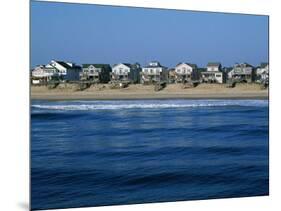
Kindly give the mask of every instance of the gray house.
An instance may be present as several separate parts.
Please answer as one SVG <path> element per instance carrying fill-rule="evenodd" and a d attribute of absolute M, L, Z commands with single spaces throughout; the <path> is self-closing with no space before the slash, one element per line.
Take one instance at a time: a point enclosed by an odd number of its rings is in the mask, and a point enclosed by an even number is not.
<path fill-rule="evenodd" d="M 221 63 L 217 62 L 209 62 L 207 65 L 206 71 L 201 72 L 201 79 L 203 83 L 225 83 L 226 81 L 226 76 L 225 72 L 222 71 L 222 68 Z"/>
<path fill-rule="evenodd" d="M 141 69 L 140 64 L 136 63 L 135 64 L 123 63 L 118 63 L 120 64 L 113 65 L 111 75 L 111 81 L 114 82 L 122 82 L 139 83 L 140 79 L 140 73 Z"/>
<path fill-rule="evenodd" d="M 176 83 L 181 83 L 194 81 L 199 80 L 199 73 L 196 64 L 184 63 L 180 63 L 176 65 L 174 75 L 174 79 Z"/>
<path fill-rule="evenodd" d="M 60 61 L 51 60 L 50 64 L 46 65 L 47 67 L 51 67 L 51 66 L 57 69 L 59 74 L 60 80 L 70 81 L 79 80 L 79 75 L 81 71 L 81 67 L 75 64 L 75 63 Z"/>
<path fill-rule="evenodd" d="M 254 75 L 253 66 L 250 65 L 246 63 L 242 63 L 240 64 L 235 64 L 233 68 L 228 74 L 228 79 L 231 80 L 235 80 L 241 82 L 245 82 L 250 83 L 248 82 L 253 82 L 254 78 Z"/>
<path fill-rule="evenodd" d="M 80 80 L 83 80 L 92 81 L 96 83 L 108 83 L 110 80 L 110 76 L 111 68 L 109 64 L 83 64 L 82 67 L 82 71 L 80 74 Z"/>
<path fill-rule="evenodd" d="M 141 77 L 141 83 L 143 84 L 147 84 L 159 82 L 164 81 L 168 81 L 168 69 L 160 64 L 158 61 L 152 61 L 146 66 L 142 68 Z"/>

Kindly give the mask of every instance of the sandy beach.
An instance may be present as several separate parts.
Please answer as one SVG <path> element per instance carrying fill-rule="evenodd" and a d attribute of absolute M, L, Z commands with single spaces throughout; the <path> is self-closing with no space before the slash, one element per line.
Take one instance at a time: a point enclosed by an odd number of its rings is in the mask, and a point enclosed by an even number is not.
<path fill-rule="evenodd" d="M 261 89 L 260 85 L 256 84 L 239 84 L 232 88 L 227 88 L 225 84 L 200 84 L 196 87 L 184 89 L 181 84 L 170 84 L 161 91 L 155 91 L 153 85 L 147 85 L 135 84 L 125 88 L 119 89 L 112 89 L 106 84 L 93 85 L 89 88 L 82 91 L 78 91 L 78 87 L 73 84 L 61 84 L 52 90 L 45 86 L 31 86 L 31 99 L 50 100 L 95 100 L 102 99 L 106 100 L 113 99 L 174 99 L 178 98 L 187 99 L 220 99 L 224 98 L 229 99 L 268 99 L 268 89 Z"/>

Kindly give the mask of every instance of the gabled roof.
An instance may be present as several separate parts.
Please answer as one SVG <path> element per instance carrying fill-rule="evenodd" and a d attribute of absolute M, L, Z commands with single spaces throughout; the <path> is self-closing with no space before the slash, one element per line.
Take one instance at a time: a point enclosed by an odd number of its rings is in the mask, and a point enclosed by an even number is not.
<path fill-rule="evenodd" d="M 132 63 L 120 63 L 112 65 L 112 69 L 113 68 L 118 65 L 122 65 L 121 64 L 126 66 L 132 69 L 141 68 L 141 65 L 140 64 L 136 62 L 137 63 L 130 64 Z"/>
<path fill-rule="evenodd" d="M 253 67 L 253 66 L 247 63 L 243 63 L 247 66 L 245 67 Z"/>
<path fill-rule="evenodd" d="M 117 63 L 119 64 L 115 64 L 112 66 L 113 68 L 118 65 L 122 65 L 121 64 L 126 66 L 130 68 L 132 68 L 133 65 L 129 63 Z"/>
<path fill-rule="evenodd" d="M 129 63 L 121 63 L 131 68 L 133 66 Z"/>
<path fill-rule="evenodd" d="M 207 67 L 217 67 L 221 66 L 221 63 L 217 62 L 209 62 L 207 65 Z"/>
<path fill-rule="evenodd" d="M 61 61 L 56 61 L 55 59 L 55 62 L 66 68 L 72 68 L 70 65 L 65 62 Z"/>
<path fill-rule="evenodd" d="M 108 64 L 82 64 L 83 69 L 84 68 L 88 68 L 90 66 L 94 66 L 96 68 L 110 68 L 110 65 Z"/>
<path fill-rule="evenodd" d="M 187 62 L 181 62 L 177 64 L 176 67 L 182 64 L 184 64 L 188 65 L 194 69 L 198 67 L 197 66 L 196 64 L 192 64 Z"/>

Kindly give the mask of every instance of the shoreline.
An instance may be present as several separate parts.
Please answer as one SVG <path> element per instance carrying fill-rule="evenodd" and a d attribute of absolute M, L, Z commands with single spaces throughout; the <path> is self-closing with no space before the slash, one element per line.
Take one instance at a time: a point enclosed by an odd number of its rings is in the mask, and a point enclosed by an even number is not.
<path fill-rule="evenodd" d="M 269 99 L 267 94 L 255 93 L 231 94 L 233 95 L 227 94 L 223 94 L 219 93 L 217 94 L 128 94 L 109 95 L 107 94 L 100 95 L 94 94 L 73 94 L 69 95 L 61 94 L 31 94 L 30 99 L 33 100 L 89 100 L 151 100 L 155 99 L 159 100 L 164 99 L 162 100 L 169 99 L 238 99 L 236 100 L 243 99 Z"/>

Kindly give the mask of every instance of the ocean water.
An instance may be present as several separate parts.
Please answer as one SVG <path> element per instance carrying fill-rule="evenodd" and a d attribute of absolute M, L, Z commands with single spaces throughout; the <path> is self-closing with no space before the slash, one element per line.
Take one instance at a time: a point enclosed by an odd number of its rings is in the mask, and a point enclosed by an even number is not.
<path fill-rule="evenodd" d="M 110 101 L 32 101 L 31 114 L 31 209 L 61 208 L 127 204 L 236 197 L 260 196 L 269 195 L 269 174 L 268 109 L 268 100 L 122 100 Z"/>

